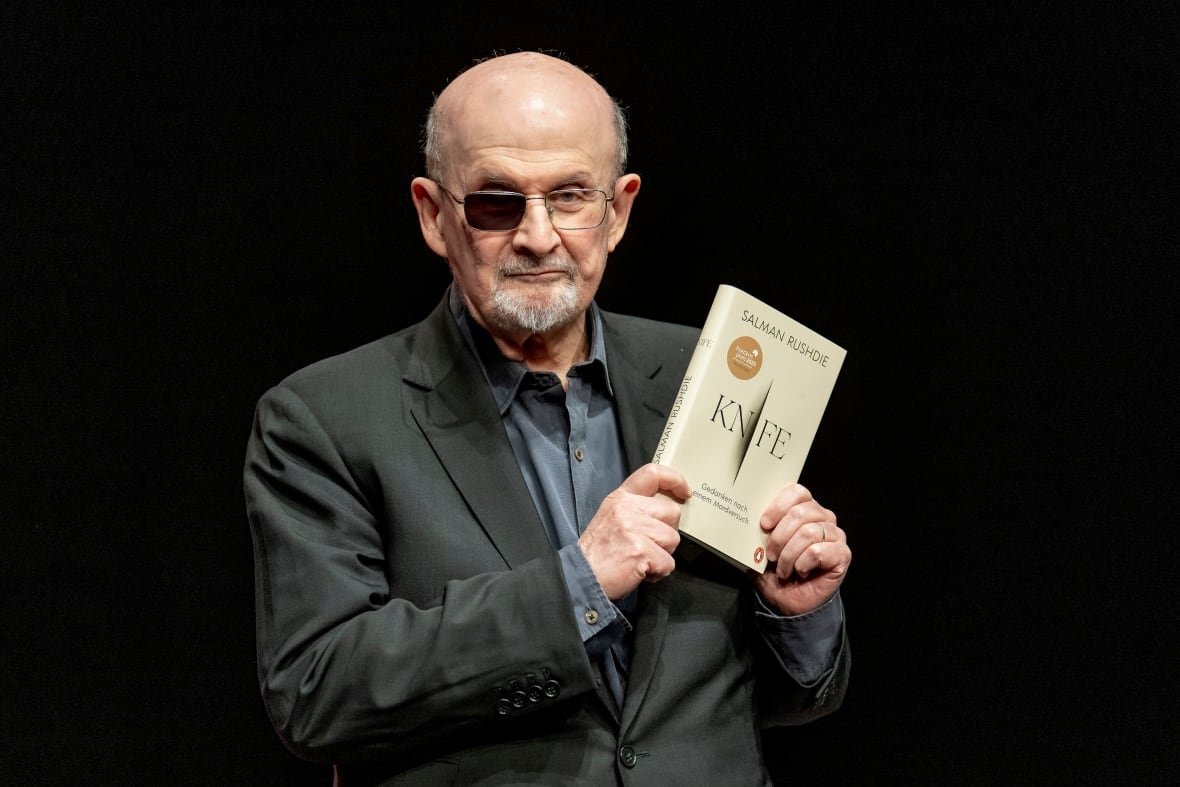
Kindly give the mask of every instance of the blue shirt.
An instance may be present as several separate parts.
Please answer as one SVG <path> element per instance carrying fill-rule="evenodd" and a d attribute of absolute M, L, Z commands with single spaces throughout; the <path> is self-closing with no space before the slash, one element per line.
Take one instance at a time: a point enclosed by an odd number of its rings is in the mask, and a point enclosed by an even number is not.
<path fill-rule="evenodd" d="M 534 372 L 502 355 L 489 335 L 472 320 L 455 289 L 451 288 L 450 307 L 462 334 L 478 359 L 488 381 L 526 484 L 553 546 L 558 552 L 573 611 L 589 656 L 600 663 L 608 686 L 620 708 L 630 659 L 630 623 L 627 616 L 635 610 L 635 592 L 613 604 L 601 588 L 577 542 L 605 496 L 619 486 L 628 474 L 615 412 L 599 310 L 591 303 L 588 322 L 590 351 L 587 359 L 566 370 L 567 388 L 554 372 Z M 813 685 L 831 668 L 844 619 L 839 595 L 822 607 L 804 616 L 780 617 L 763 604 L 756 613 L 756 623 L 789 674 L 803 686 Z"/>

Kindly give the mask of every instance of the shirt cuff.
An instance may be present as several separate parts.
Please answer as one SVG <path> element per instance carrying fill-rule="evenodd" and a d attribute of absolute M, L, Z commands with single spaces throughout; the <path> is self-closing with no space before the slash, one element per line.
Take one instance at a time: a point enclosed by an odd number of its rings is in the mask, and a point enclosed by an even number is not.
<path fill-rule="evenodd" d="M 561 548 L 558 552 L 564 579 L 576 622 L 583 641 L 591 658 L 599 655 L 613 644 L 620 641 L 631 629 L 631 625 L 624 614 L 607 597 L 579 546 L 575 543 Z"/>
<path fill-rule="evenodd" d="M 839 592 L 812 612 L 794 616 L 781 616 L 771 610 L 757 594 L 756 623 L 760 632 L 775 654 L 784 670 L 805 689 L 816 685 L 832 667 L 842 638 L 844 611 Z"/>

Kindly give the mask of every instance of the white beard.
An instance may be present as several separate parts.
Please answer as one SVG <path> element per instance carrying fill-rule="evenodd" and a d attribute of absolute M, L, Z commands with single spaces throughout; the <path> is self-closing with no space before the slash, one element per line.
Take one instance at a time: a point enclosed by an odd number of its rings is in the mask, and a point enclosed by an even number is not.
<path fill-rule="evenodd" d="M 550 257 L 543 260 L 533 260 L 517 257 L 502 266 L 497 276 L 497 286 L 493 294 L 494 311 L 488 317 L 496 327 L 507 330 L 524 330 L 533 334 L 546 332 L 570 322 L 580 315 L 577 284 L 577 268 L 571 261 L 563 257 Z M 548 290 L 543 301 L 524 293 L 508 290 L 500 286 L 510 275 L 543 266 L 547 268 L 560 268 L 569 277 L 555 290 Z"/>

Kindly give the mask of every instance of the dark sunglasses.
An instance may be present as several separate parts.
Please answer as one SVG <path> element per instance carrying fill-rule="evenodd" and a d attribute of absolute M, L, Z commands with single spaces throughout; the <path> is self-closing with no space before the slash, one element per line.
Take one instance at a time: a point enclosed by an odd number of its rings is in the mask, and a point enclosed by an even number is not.
<path fill-rule="evenodd" d="M 508 231 L 516 229 L 524 218 L 528 200 L 544 200 L 546 211 L 555 228 L 561 230 L 582 230 L 596 228 L 604 221 L 607 205 L 614 199 L 601 190 L 576 188 L 554 190 L 542 196 L 527 196 L 518 192 L 491 190 L 468 192 L 461 200 L 440 184 L 440 188 L 457 203 L 463 206 L 465 220 L 471 228 L 488 231 Z"/>

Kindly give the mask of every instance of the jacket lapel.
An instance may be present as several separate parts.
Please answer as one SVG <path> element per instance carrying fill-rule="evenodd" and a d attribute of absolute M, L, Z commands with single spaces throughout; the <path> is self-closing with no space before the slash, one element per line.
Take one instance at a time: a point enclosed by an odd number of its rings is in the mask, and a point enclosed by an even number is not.
<path fill-rule="evenodd" d="M 616 400 L 620 428 L 629 473 L 650 461 L 667 418 L 671 393 L 680 380 L 669 381 L 664 371 L 661 355 L 655 347 L 651 353 L 639 337 L 620 332 L 612 323 L 610 313 L 603 312 L 604 337 L 611 384 Z"/>
<path fill-rule="evenodd" d="M 494 400 L 477 360 L 457 329 L 445 299 L 423 323 L 413 343 L 404 381 L 422 391 L 411 408 L 411 413 L 471 511 L 510 568 L 553 551 L 517 463 Z"/>

